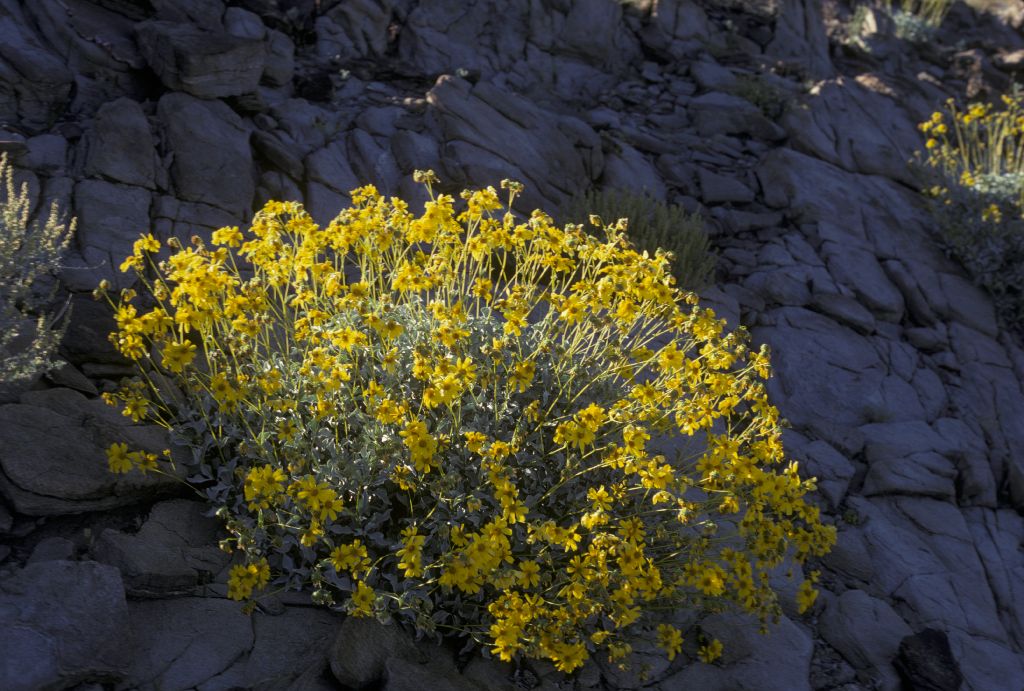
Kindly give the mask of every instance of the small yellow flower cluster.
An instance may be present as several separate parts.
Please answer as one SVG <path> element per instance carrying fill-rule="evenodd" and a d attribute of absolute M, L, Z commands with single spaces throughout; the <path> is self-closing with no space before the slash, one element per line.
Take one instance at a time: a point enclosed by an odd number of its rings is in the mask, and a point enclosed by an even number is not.
<path fill-rule="evenodd" d="M 133 417 L 170 426 L 196 450 L 187 472 L 218 505 L 247 564 L 231 569 L 230 596 L 244 600 L 268 584 L 313 586 L 316 602 L 333 603 L 357 616 L 395 614 L 428 631 L 440 623 L 467 633 L 501 659 L 545 658 L 569 673 L 598 651 L 619 662 L 631 652 L 633 638 L 647 635 L 673 659 L 689 641 L 706 662 L 722 654 L 719 641 L 703 641 L 662 621 L 656 613 L 681 607 L 710 612 L 733 606 L 767 622 L 782 612 L 767 575 L 788 557 L 800 563 L 828 552 L 836 536 L 807 496 L 814 488 L 784 456 L 778 412 L 768 401 L 764 381 L 770 374 L 769 351 L 752 349 L 745 331 L 727 332 L 721 319 L 675 288 L 665 253 L 638 253 L 623 233 L 625 221 L 605 227 L 602 240 L 575 226 L 558 227 L 540 210 L 521 218 L 510 212 L 521 185 L 507 182 L 507 202 L 492 187 L 451 196 L 433 193 L 433 173 L 423 173 L 431 200 L 417 217 L 400 198 L 385 199 L 371 185 L 352 192 L 353 206 L 322 228 L 296 203 L 268 202 L 247 229 L 224 228 L 188 247 L 171 240 L 171 256 L 159 261 L 160 243 L 145 236 L 126 263 L 152 298 L 144 312 L 131 291 L 116 302 L 115 346 L 139 364 L 141 379 L 111 399 L 124 402 Z M 125 445 L 111 447 L 111 469 L 123 471 L 135 466 Z M 801 586 L 800 607 L 813 603 L 814 588 Z"/>
<path fill-rule="evenodd" d="M 236 600 L 243 600 L 251 597 L 253 591 L 264 588 L 270 580 L 270 568 L 265 558 L 253 563 L 236 565 L 231 568 L 228 580 L 228 598 Z"/>
<path fill-rule="evenodd" d="M 982 220 L 999 224 L 1008 210 L 1018 217 L 1024 217 L 1024 95 L 1017 90 L 1001 97 L 1002 108 L 997 110 L 992 103 L 973 103 L 965 110 L 960 109 L 952 99 L 947 100 L 945 112 L 937 111 L 926 121 L 919 124 L 918 129 L 926 135 L 925 153 L 918 152 L 917 157 L 940 176 L 945 185 L 931 185 L 928 190 L 929 196 L 940 198 L 947 205 L 952 203 L 950 188 L 958 187 L 977 196 Z"/>
<path fill-rule="evenodd" d="M 154 453 L 139 450 L 129 451 L 126 443 L 114 443 L 107 450 L 108 469 L 112 472 L 122 474 L 136 469 L 144 474 L 150 471 L 159 471 L 158 461 L 160 457 Z M 171 450 L 163 450 L 163 456 L 169 459 Z"/>

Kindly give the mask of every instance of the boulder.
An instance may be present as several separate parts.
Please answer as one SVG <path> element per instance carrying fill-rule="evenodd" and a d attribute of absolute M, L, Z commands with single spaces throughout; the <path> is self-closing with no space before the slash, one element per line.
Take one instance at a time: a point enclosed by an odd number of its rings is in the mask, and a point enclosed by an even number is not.
<path fill-rule="evenodd" d="M 867 679 L 876 678 L 882 688 L 891 688 L 897 681 L 897 676 L 892 664 L 903 639 L 912 633 L 910 627 L 887 603 L 871 596 L 862 590 L 849 590 L 830 600 L 821 615 L 819 629 L 822 636 L 831 645 Z"/>
<path fill-rule="evenodd" d="M 131 628 L 135 633 L 135 646 L 125 646 L 132 663 L 127 676 L 131 688 L 182 691 L 196 687 L 225 672 L 252 649 L 254 640 L 252 619 L 241 611 L 241 603 L 223 599 L 190 597 L 166 600 L 130 601 L 128 611 Z M 225 686 L 211 686 L 207 688 L 229 688 Z"/>
<path fill-rule="evenodd" d="M 264 70 L 266 61 L 266 50 L 263 41 L 235 36 L 225 33 L 205 30 L 193 25 L 166 21 L 152 20 L 137 25 L 135 29 L 138 42 L 146 61 L 168 89 L 185 92 L 200 98 L 220 98 L 245 94 L 255 91 Z"/>
<path fill-rule="evenodd" d="M 137 472 L 121 475 L 109 472 L 105 451 L 111 443 L 124 442 L 131 448 L 158 453 L 167 446 L 166 435 L 161 428 L 128 424 L 126 419 L 97 399 L 90 400 L 70 389 L 54 389 L 31 397 L 35 404 L 13 404 L 0 406 L 0 428 L 4 442 L 0 449 L 0 490 L 17 513 L 36 516 L 98 511 L 132 504 L 175 489 L 181 485 L 174 479 L 163 475 L 143 475 Z"/>
<path fill-rule="evenodd" d="M 170 171 L 176 192 L 182 199 L 216 206 L 240 217 L 249 217 L 255 185 L 249 138 L 249 127 L 224 103 L 197 99 L 184 93 L 170 93 L 163 96 L 158 103 L 157 111 L 164 128 L 168 150 L 173 156 Z"/>
<path fill-rule="evenodd" d="M 115 682 L 123 678 L 131 661 L 132 631 L 129 626 L 127 605 L 119 572 L 112 567 L 93 562 L 39 561 L 0 580 L 0 687 L 8 691 L 33 691 L 44 688 L 69 688 L 80 682 L 101 680 Z"/>
<path fill-rule="evenodd" d="M 121 571 L 128 593 L 136 597 L 188 592 L 197 585 L 208 582 L 227 565 L 230 557 L 218 548 L 217 543 L 223 529 L 220 520 L 202 515 L 210 508 L 205 502 L 176 499 L 157 503 L 140 530 L 133 535 L 109 528 L 102 532 L 92 552 L 97 561 L 115 566 Z"/>
<path fill-rule="evenodd" d="M 153 139 L 145 113 L 137 102 L 128 98 L 120 98 L 103 105 L 96 114 L 93 127 L 84 138 L 86 152 L 85 157 L 84 172 L 87 177 L 103 177 L 112 181 L 151 189 L 155 187 L 156 154 Z"/>

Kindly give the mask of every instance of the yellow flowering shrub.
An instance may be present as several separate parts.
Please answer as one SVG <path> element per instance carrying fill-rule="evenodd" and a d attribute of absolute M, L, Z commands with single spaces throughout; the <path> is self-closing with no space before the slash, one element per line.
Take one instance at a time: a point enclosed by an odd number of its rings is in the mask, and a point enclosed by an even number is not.
<path fill-rule="evenodd" d="M 144 289 L 117 300 L 115 345 L 138 364 L 142 384 L 129 384 L 118 397 L 145 418 L 165 424 L 193 453 L 186 475 L 217 507 L 243 560 L 230 573 L 229 596 L 243 601 L 271 589 L 312 587 L 314 600 L 358 616 L 399 617 L 427 633 L 467 635 L 501 659 L 544 658 L 569 673 L 599 650 L 615 661 L 626 657 L 637 637 L 654 640 L 672 659 L 689 639 L 692 652 L 711 662 L 722 646 L 676 629 L 663 614 L 683 607 L 703 613 L 737 606 L 767 623 L 781 612 L 767 573 L 788 558 L 800 563 L 829 549 L 836 535 L 805 496 L 814 487 L 783 454 L 777 410 L 767 400 L 768 351 L 750 349 L 745 331 L 726 332 L 723 321 L 675 288 L 664 253 L 639 254 L 614 224 L 598 240 L 575 225 L 559 228 L 541 211 L 519 220 L 509 211 L 522 185 L 505 181 L 506 201 L 492 188 L 462 192 L 461 199 L 434 193 L 430 171 L 416 174 L 431 195 L 422 215 L 368 186 L 352 192 L 353 205 L 321 229 L 297 203 L 269 202 L 246 229 L 220 228 L 209 245 L 173 243 L 168 257 L 152 236 L 141 237 L 123 269 L 137 272 Z M 123 447 L 111 448 L 111 470 L 123 471 L 137 460 Z"/>
<path fill-rule="evenodd" d="M 944 111 L 936 112 L 918 127 L 926 137 L 924 152 L 918 152 L 917 159 L 926 174 L 925 193 L 933 202 L 932 206 L 949 253 L 961 261 L 978 282 L 992 293 L 1004 322 L 1017 329 L 1024 327 L 1024 94 L 1016 86 L 1011 93 L 1001 97 L 1001 109 L 990 103 L 976 103 L 963 110 L 950 98 Z"/>

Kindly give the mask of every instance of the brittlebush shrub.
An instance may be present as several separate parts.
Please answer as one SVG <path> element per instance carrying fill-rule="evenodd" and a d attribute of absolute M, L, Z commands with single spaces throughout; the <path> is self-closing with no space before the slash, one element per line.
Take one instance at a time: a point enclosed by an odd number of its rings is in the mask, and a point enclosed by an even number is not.
<path fill-rule="evenodd" d="M 508 211 L 520 186 L 513 182 L 505 205 L 493 188 L 462 193 L 463 211 L 452 196 L 433 194 L 430 171 L 416 174 L 431 194 L 423 215 L 415 216 L 399 198 L 385 199 L 371 185 L 352 192 L 353 206 L 321 229 L 297 203 L 267 203 L 246 231 L 224 227 L 213 234 L 213 246 L 172 244 L 173 254 L 158 262 L 159 241 L 143 236 L 124 268 L 139 272 L 148 304 L 129 292 L 116 304 L 118 331 L 111 337 L 123 354 L 139 363 L 141 378 L 117 396 L 136 417 L 165 423 L 194 453 L 186 475 L 218 508 L 243 559 L 230 573 L 229 597 L 248 601 L 267 588 L 312 588 L 314 600 L 357 616 L 398 617 L 429 633 L 467 634 L 505 661 L 520 656 L 545 659 L 570 672 L 599 649 L 615 660 L 627 656 L 636 637 L 650 636 L 674 658 L 685 638 L 662 614 L 682 607 L 705 613 L 733 605 L 769 622 L 781 611 L 766 574 L 789 557 L 798 562 L 827 552 L 835 537 L 805 496 L 812 486 L 783 455 L 777 410 L 767 401 L 768 352 L 750 349 L 744 332 L 725 333 L 722 320 L 673 287 L 664 254 L 643 257 L 613 225 L 601 241 L 572 225 L 560 230 L 539 210 L 520 222 Z M 112 470 L 157 469 L 165 462 L 115 444 L 108 453 Z M 691 443 L 695 453 L 669 458 L 652 446 L 672 436 Z M 168 373 L 184 394 L 174 401 L 154 372 Z M 699 653 L 708 662 L 722 652 L 718 641 L 704 641 Z M 816 594 L 809 579 L 800 588 L 801 608 L 809 607 Z"/>
<path fill-rule="evenodd" d="M 626 218 L 629 237 L 639 251 L 653 255 L 661 249 L 670 261 L 669 271 L 679 287 L 694 292 L 707 286 L 713 276 L 716 260 L 699 214 L 688 214 L 679 206 L 666 204 L 645 193 L 637 193 L 625 190 L 592 190 L 571 200 L 563 215 L 574 223 L 589 226 L 586 222 L 592 214 L 608 222 Z M 596 227 L 595 232 L 601 232 L 601 227 Z"/>
<path fill-rule="evenodd" d="M 947 101 L 945 111 L 938 111 L 918 127 L 926 136 L 925 149 L 916 156 L 926 178 L 925 193 L 932 201 L 931 206 L 948 253 L 961 262 L 978 283 L 992 294 L 1004 323 L 1024 333 L 1024 94 L 1015 87 L 1011 93 L 1002 97 L 1000 109 L 989 103 L 976 103 L 963 110 L 952 100 Z"/>
<path fill-rule="evenodd" d="M 44 310 L 46 299 L 39 294 L 36 285 L 39 279 L 55 270 L 74 232 L 75 222 L 65 223 L 56 204 L 52 205 L 48 216 L 35 222 L 30 221 L 31 202 L 26 184 L 16 189 L 12 168 L 5 153 L 0 159 L 0 386 L 27 379 L 53 366 L 55 353 L 64 331 L 58 325 L 58 319 Z"/>

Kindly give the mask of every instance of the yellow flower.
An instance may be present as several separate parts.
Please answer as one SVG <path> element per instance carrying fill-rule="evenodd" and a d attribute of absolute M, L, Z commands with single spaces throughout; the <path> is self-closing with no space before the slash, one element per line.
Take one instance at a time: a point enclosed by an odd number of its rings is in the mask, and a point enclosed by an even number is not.
<path fill-rule="evenodd" d="M 185 367 L 191 363 L 195 356 L 196 350 L 195 344 L 187 341 L 177 341 L 169 343 L 165 346 L 162 352 L 164 366 L 173 372 L 180 373 Z"/>
<path fill-rule="evenodd" d="M 132 465 L 126 443 L 113 443 L 107 450 L 107 455 L 108 465 L 111 471 L 115 473 L 127 473 L 132 469 Z"/>
<path fill-rule="evenodd" d="M 812 607 L 818 596 L 818 591 L 814 589 L 812 580 L 804 580 L 801 584 L 798 590 L 797 597 L 798 611 L 802 614 Z"/>
<path fill-rule="evenodd" d="M 717 639 L 713 639 L 706 644 L 701 646 L 698 651 L 698 656 L 702 662 L 709 664 L 720 658 L 724 650 L 722 643 Z"/>
<path fill-rule="evenodd" d="M 375 599 L 375 595 L 374 590 L 363 581 L 359 581 L 355 590 L 352 594 L 352 603 L 354 608 L 351 614 L 356 617 L 369 616 L 372 612 L 372 606 Z"/>
<path fill-rule="evenodd" d="M 657 627 L 657 642 L 658 646 L 665 650 L 670 661 L 682 650 L 683 638 L 681 632 L 675 627 L 671 625 L 662 623 Z"/>
<path fill-rule="evenodd" d="M 346 570 L 354 573 L 368 567 L 370 562 L 366 548 L 358 538 L 350 544 L 337 546 L 331 553 L 331 561 L 338 573 Z"/>

